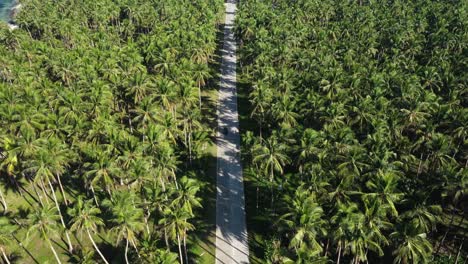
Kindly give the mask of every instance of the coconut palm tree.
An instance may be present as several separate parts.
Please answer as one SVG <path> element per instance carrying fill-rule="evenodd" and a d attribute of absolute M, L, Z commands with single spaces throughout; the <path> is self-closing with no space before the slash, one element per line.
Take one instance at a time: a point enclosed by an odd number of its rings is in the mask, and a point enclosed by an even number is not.
<path fill-rule="evenodd" d="M 59 225 L 57 222 L 60 218 L 55 207 L 51 206 L 43 206 L 45 207 L 38 208 L 34 211 L 28 215 L 28 228 L 26 238 L 28 238 L 33 235 L 38 234 L 48 245 L 53 253 L 55 258 L 59 264 L 62 263 L 55 249 L 52 244 L 51 240 L 51 236 L 57 235 L 60 231 Z"/>
<path fill-rule="evenodd" d="M 398 212 L 396 208 L 395 203 L 399 202 L 403 197 L 403 193 L 398 192 L 397 187 L 398 181 L 397 176 L 394 172 L 390 171 L 386 172 L 379 170 L 377 173 L 377 177 L 372 177 L 371 180 L 366 183 L 366 186 L 370 191 L 363 194 L 363 199 L 378 199 L 379 203 L 386 208 L 388 208 L 392 216 L 398 216 Z"/>
<path fill-rule="evenodd" d="M 283 215 L 280 220 L 293 232 L 290 247 L 294 249 L 298 257 L 304 261 L 311 260 L 319 255 L 323 250 L 323 249 L 319 242 L 321 237 L 325 237 L 327 233 L 326 228 L 325 230 L 326 221 L 322 219 L 324 210 L 316 203 L 316 197 L 309 192 L 304 186 L 300 186 L 295 192 L 293 197 L 289 198 L 293 207 L 288 210 L 289 212 Z"/>
<path fill-rule="evenodd" d="M 268 175 L 270 181 L 273 181 L 275 172 L 280 172 L 278 173 L 283 174 L 283 168 L 286 164 L 290 162 L 290 158 L 286 154 L 287 149 L 286 145 L 280 142 L 276 136 L 272 136 L 269 138 L 261 141 L 260 144 L 255 145 L 252 151 L 254 156 L 253 162 L 260 165 L 264 170 L 266 176 Z"/>
<path fill-rule="evenodd" d="M 66 224 L 65 223 L 54 187 L 52 184 L 51 180 L 54 180 L 54 175 L 58 175 L 62 174 L 65 168 L 67 160 L 59 156 L 55 157 L 51 156 L 53 152 L 47 146 L 44 148 L 39 150 L 29 166 L 25 171 L 31 172 L 35 173 L 35 177 L 39 182 L 45 197 L 47 198 L 46 192 L 46 188 L 43 182 L 47 183 L 52 194 L 52 197 L 56 207 L 63 229 L 64 229 L 68 245 L 69 252 L 73 252 L 73 245 L 69 236 Z M 53 140 L 46 144 L 52 144 Z"/>
<path fill-rule="evenodd" d="M 143 218 L 143 209 L 136 207 L 137 198 L 134 192 L 118 191 L 112 194 L 112 200 L 105 200 L 104 204 L 112 214 L 111 222 L 115 225 L 111 230 L 117 234 L 117 245 L 125 239 L 125 260 L 127 264 L 129 263 L 128 254 L 129 244 L 131 244 L 138 253 L 137 243 L 138 245 L 138 234 L 145 229 Z"/>
<path fill-rule="evenodd" d="M 97 233 L 97 228 L 104 225 L 104 220 L 98 216 L 101 214 L 101 210 L 93 205 L 93 200 L 83 200 L 85 199 L 82 195 L 76 198 L 76 202 L 73 207 L 68 209 L 68 214 L 72 217 L 71 222 L 70 230 L 80 233 L 81 236 L 85 231 L 93 246 L 100 256 L 105 263 L 108 264 L 108 262 L 102 253 L 97 246 L 93 238 L 92 233 Z"/>
<path fill-rule="evenodd" d="M 189 217 L 194 217 L 195 215 L 192 208 L 197 208 L 202 207 L 201 203 L 201 198 L 196 196 L 200 188 L 200 183 L 194 179 L 191 179 L 185 176 L 180 179 L 180 183 L 179 188 L 176 192 L 176 198 L 172 202 L 172 207 L 177 208 L 182 208 L 181 210 L 185 211 L 189 213 Z M 186 243 L 186 239 L 187 235 L 186 234 L 187 230 L 184 230 L 183 234 L 183 243 L 185 255 L 185 260 L 188 264 L 188 255 Z M 190 227 L 190 223 L 186 223 L 187 228 Z M 185 219 L 186 222 L 189 219 Z"/>
<path fill-rule="evenodd" d="M 179 257 L 180 263 L 184 263 L 183 259 L 182 246 L 182 242 L 185 238 L 187 234 L 187 231 L 194 229 L 194 226 L 187 221 L 191 216 L 188 211 L 181 207 L 166 207 L 163 211 L 163 217 L 159 220 L 159 224 L 168 230 L 170 238 L 176 240 L 178 245 L 179 253 Z"/>
<path fill-rule="evenodd" d="M 119 167 L 115 166 L 116 160 L 108 156 L 105 152 L 101 150 L 97 150 L 94 154 L 96 159 L 93 162 L 85 163 L 85 166 L 88 168 L 84 176 L 88 179 L 88 184 L 97 202 L 94 187 L 101 183 L 101 185 L 106 191 L 110 196 L 114 185 L 114 179 L 120 175 L 121 171 Z"/>
<path fill-rule="evenodd" d="M 396 231 L 390 234 L 390 238 L 395 241 L 395 249 L 392 254 L 395 256 L 394 263 L 428 263 L 432 252 L 432 245 L 427 239 L 426 233 L 420 233 L 416 227 L 410 222 L 399 226 Z"/>

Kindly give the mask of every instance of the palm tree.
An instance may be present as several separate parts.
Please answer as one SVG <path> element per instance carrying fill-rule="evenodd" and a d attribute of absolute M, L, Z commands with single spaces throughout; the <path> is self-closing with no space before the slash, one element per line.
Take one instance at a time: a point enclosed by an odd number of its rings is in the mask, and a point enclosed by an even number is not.
<path fill-rule="evenodd" d="M 290 162 L 290 158 L 286 154 L 287 149 L 286 145 L 278 141 L 277 137 L 274 135 L 265 140 L 262 140 L 260 144 L 255 145 L 252 151 L 254 156 L 252 161 L 256 164 L 259 164 L 264 169 L 265 175 L 269 175 L 270 182 L 274 181 L 274 173 L 278 172 L 283 175 L 283 168 L 286 164 Z"/>
<path fill-rule="evenodd" d="M 132 99 L 135 104 L 139 103 L 146 95 L 150 93 L 151 89 L 150 85 L 151 81 L 149 77 L 143 72 L 142 71 L 138 71 L 131 75 L 131 79 L 127 87 L 126 94 L 128 96 Z"/>
<path fill-rule="evenodd" d="M 73 250 L 73 245 L 69 236 L 66 224 L 65 223 L 56 194 L 54 187 L 51 182 L 51 179 L 54 179 L 54 175 L 58 175 L 62 174 L 65 169 L 65 160 L 60 157 L 51 156 L 52 152 L 49 147 L 45 147 L 47 148 L 40 149 L 32 161 L 29 167 L 26 171 L 30 171 L 35 173 L 36 180 L 41 182 L 41 187 L 44 193 L 46 192 L 44 184 L 44 180 L 47 182 L 52 193 L 53 200 L 60 218 L 60 221 L 65 232 L 67 240 L 70 254 Z"/>
<path fill-rule="evenodd" d="M 363 194 L 363 199 L 376 199 L 379 201 L 380 205 L 386 207 L 384 208 L 389 208 L 390 214 L 395 217 L 398 216 L 398 212 L 395 206 L 395 203 L 401 200 L 404 194 L 397 191 L 398 180 L 397 176 L 394 172 L 390 171 L 386 172 L 379 170 L 376 177 L 372 177 L 371 180 L 366 183 L 366 185 L 370 192 Z"/>
<path fill-rule="evenodd" d="M 172 201 L 173 208 L 181 208 L 185 211 L 188 212 L 190 217 L 194 217 L 193 208 L 202 207 L 200 198 L 196 196 L 200 188 L 200 182 L 196 181 L 185 176 L 180 179 L 180 183 L 179 188 L 176 193 L 177 197 Z M 186 229 L 183 236 L 183 241 L 185 256 L 186 263 L 188 263 L 188 255 L 186 243 Z M 187 226 L 190 224 L 186 224 Z"/>
<path fill-rule="evenodd" d="M 287 147 L 283 143 L 279 142 L 275 135 L 274 135 L 265 140 L 261 140 L 261 144 L 254 145 L 252 152 L 253 157 L 252 162 L 258 166 L 263 169 L 264 175 L 268 175 L 270 184 L 271 198 L 271 208 L 273 208 L 274 202 L 273 184 L 275 171 L 283 175 L 283 168 L 286 164 L 290 162 L 290 158 L 286 155 Z"/>
<path fill-rule="evenodd" d="M 57 138 L 53 137 L 49 137 L 47 140 L 46 150 L 50 155 L 54 157 L 53 162 L 54 174 L 57 181 L 59 185 L 63 198 L 65 205 L 68 205 L 68 203 L 61 179 L 62 174 L 68 166 L 71 160 L 75 157 L 74 153 L 69 150 L 67 145 L 63 144 L 61 140 Z"/>
<path fill-rule="evenodd" d="M 104 188 L 110 196 L 111 194 L 111 190 L 114 185 L 114 177 L 120 176 L 120 169 L 115 165 L 117 161 L 109 157 L 105 152 L 101 150 L 97 150 L 95 153 L 96 157 L 96 161 L 87 163 L 84 165 L 88 168 L 85 175 L 89 180 L 88 184 L 91 190 L 96 201 L 97 201 L 94 188 L 93 186 L 97 185 L 102 182 Z"/>
<path fill-rule="evenodd" d="M 29 227 L 26 236 L 27 238 L 34 234 L 39 234 L 39 236 L 47 242 L 53 253 L 58 263 L 61 264 L 61 261 L 56 251 L 51 242 L 50 236 L 59 233 L 59 226 L 57 222 L 60 218 L 55 207 L 51 206 L 45 206 L 40 208 L 39 208 L 28 215 L 28 221 Z"/>
<path fill-rule="evenodd" d="M 13 234 L 15 233 L 18 228 L 16 225 L 12 224 L 8 218 L 6 217 L 0 217 L 0 250 L 4 259 L 7 264 L 11 264 L 6 253 L 6 248 L 10 242 L 13 238 Z"/>
<path fill-rule="evenodd" d="M 117 191 L 112 194 L 112 200 L 107 200 L 103 203 L 111 212 L 113 217 L 112 217 L 111 221 L 115 226 L 111 230 L 117 234 L 117 245 L 123 240 L 126 240 L 125 251 L 125 259 L 127 264 L 131 263 L 128 258 L 128 248 L 130 243 L 138 253 L 137 247 L 138 241 L 137 234 L 144 230 L 145 226 L 143 219 L 143 210 L 135 206 L 136 202 L 136 197 L 135 193 L 126 191 Z"/>
<path fill-rule="evenodd" d="M 300 116 L 294 111 L 296 102 L 290 96 L 286 95 L 285 96 L 281 96 L 281 97 L 275 105 L 274 103 L 272 110 L 273 114 L 276 118 L 282 127 L 287 129 L 297 125 L 298 124 L 297 120 Z"/>
<path fill-rule="evenodd" d="M 284 215 L 279 219 L 294 233 L 289 246 L 294 249 L 298 257 L 304 260 L 310 259 L 319 255 L 323 249 L 318 240 L 327 234 L 325 227 L 326 222 L 322 219 L 324 211 L 318 204 L 314 195 L 310 194 L 308 190 L 302 186 L 295 191 L 293 198 L 289 198 L 292 206 L 288 211 L 290 211 Z"/>
<path fill-rule="evenodd" d="M 435 230 L 436 226 L 440 221 L 440 216 L 442 213 L 442 209 L 440 205 L 413 204 L 410 210 L 408 210 L 401 215 L 402 219 L 406 219 L 407 221 L 411 221 L 415 228 L 420 231 L 425 233 L 429 233 Z"/>
<path fill-rule="evenodd" d="M 187 221 L 191 216 L 189 212 L 180 207 L 166 207 L 163 211 L 163 217 L 159 220 L 159 224 L 168 229 L 171 239 L 177 239 L 177 241 L 179 252 L 179 257 L 180 263 L 184 263 L 183 259 L 182 248 L 182 242 L 181 240 L 185 239 L 186 233 L 188 231 L 194 229 L 194 226 Z"/>
<path fill-rule="evenodd" d="M 272 93 L 271 89 L 267 88 L 263 83 L 259 82 L 258 84 L 253 87 L 253 91 L 249 94 L 249 100 L 253 107 L 252 111 L 250 116 L 256 119 L 259 126 L 259 133 L 260 139 L 262 139 L 263 127 L 266 122 L 267 114 L 271 105 L 273 97 L 273 93 Z"/>
<path fill-rule="evenodd" d="M 208 65 L 205 63 L 199 64 L 201 63 L 194 63 L 192 67 L 192 74 L 194 79 L 197 84 L 198 88 L 199 102 L 199 106 L 201 110 L 202 99 L 201 96 L 201 87 L 205 86 L 207 81 L 211 76 L 209 70 Z"/>
<path fill-rule="evenodd" d="M 85 201 L 83 195 L 76 198 L 76 202 L 73 207 L 68 209 L 68 214 L 72 217 L 70 230 L 72 231 L 79 232 L 81 236 L 84 230 L 86 232 L 93 246 L 105 263 L 108 264 L 108 262 L 102 253 L 97 246 L 92 236 L 91 232 L 96 233 L 99 226 L 104 226 L 104 221 L 99 216 L 101 210 L 93 205 L 93 200 L 87 200 Z"/>
<path fill-rule="evenodd" d="M 178 185 L 176 176 L 176 172 L 178 169 L 178 164 L 180 163 L 174 149 L 168 144 L 160 144 L 158 152 L 156 156 L 156 168 L 157 174 L 160 179 L 162 185 L 163 191 L 165 188 L 165 182 L 170 178 L 172 178 L 175 185 L 178 190 Z"/>
<path fill-rule="evenodd" d="M 384 231 L 392 228 L 393 224 L 389 221 L 387 217 L 387 213 L 388 209 L 382 206 L 379 200 L 375 199 L 372 201 L 365 201 L 365 210 L 364 214 L 365 220 L 365 227 L 362 228 L 366 230 L 365 251 L 366 249 L 365 255 L 360 259 L 368 261 L 367 257 L 367 253 L 369 249 L 375 252 L 380 256 L 383 256 L 382 246 L 385 246 L 389 244 L 389 242 Z"/>
<path fill-rule="evenodd" d="M 164 250 L 158 248 L 158 241 L 153 238 L 143 238 L 143 240 L 141 243 L 141 250 L 140 248 L 142 260 L 146 263 L 169 264 L 176 263 L 178 260 L 178 255 L 166 249 Z"/>
<path fill-rule="evenodd" d="M 405 264 L 414 263 L 428 263 L 432 252 L 432 246 L 430 242 L 426 239 L 426 233 L 420 233 L 416 227 L 411 223 L 402 224 L 398 227 L 396 231 L 390 234 L 390 238 L 394 240 L 396 248 L 393 252 L 394 257 L 395 255 L 394 263 L 401 263 Z"/>
<path fill-rule="evenodd" d="M 336 214 L 331 217 L 331 222 L 335 228 L 332 236 L 335 241 L 337 245 L 337 259 L 336 263 L 339 264 L 341 259 L 342 254 L 347 254 L 350 249 L 353 249 L 355 254 L 357 253 L 361 254 L 363 252 L 357 252 L 357 250 L 362 251 L 362 247 L 360 244 L 359 248 L 354 248 L 358 239 L 357 235 L 362 232 L 363 225 L 364 221 L 364 217 L 359 210 L 357 204 L 353 203 L 342 203 L 340 201 L 336 207 L 337 209 Z"/>

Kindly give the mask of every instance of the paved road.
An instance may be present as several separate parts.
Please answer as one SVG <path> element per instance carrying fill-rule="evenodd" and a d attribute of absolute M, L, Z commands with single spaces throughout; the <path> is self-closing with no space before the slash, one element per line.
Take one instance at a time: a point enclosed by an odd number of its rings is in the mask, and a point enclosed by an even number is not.
<path fill-rule="evenodd" d="M 247 234 L 245 219 L 243 183 L 242 170 L 240 162 L 240 148 L 239 125 L 237 107 L 236 76 L 236 43 L 233 32 L 233 26 L 236 7 L 235 0 L 229 0 L 225 3 L 226 9 L 226 17 L 224 33 L 224 43 L 222 51 L 221 75 L 218 106 L 218 123 L 217 148 L 217 176 L 216 229 L 216 264 L 245 263 L 249 263 L 248 255 Z M 223 131 L 226 126 L 228 133 L 224 135 Z"/>

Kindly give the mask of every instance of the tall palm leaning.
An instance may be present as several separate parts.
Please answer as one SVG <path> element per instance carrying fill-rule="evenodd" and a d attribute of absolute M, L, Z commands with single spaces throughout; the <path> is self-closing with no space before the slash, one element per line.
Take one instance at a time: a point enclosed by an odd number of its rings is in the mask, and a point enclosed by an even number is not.
<path fill-rule="evenodd" d="M 53 253 L 58 263 L 60 264 L 62 263 L 55 249 L 52 244 L 50 236 L 59 233 L 60 228 L 57 222 L 58 222 L 60 218 L 55 207 L 48 205 L 39 208 L 28 215 L 28 221 L 30 226 L 25 237 L 29 238 L 33 234 L 37 234 L 45 241 L 46 241 Z"/>
<path fill-rule="evenodd" d="M 7 217 L 1 217 L 0 220 L 0 250 L 4 259 L 7 264 L 11 264 L 6 253 L 6 248 L 10 242 L 11 241 L 13 240 L 13 236 L 14 232 L 19 228 L 17 226 L 13 225 Z"/>
<path fill-rule="evenodd" d="M 38 151 L 30 165 L 27 170 L 35 173 L 37 179 L 41 181 L 42 184 L 41 187 L 44 188 L 44 179 L 46 183 L 47 182 L 52 193 L 53 198 L 61 223 L 64 228 L 69 250 L 69 252 L 73 252 L 73 245 L 69 236 L 56 194 L 54 187 L 52 184 L 51 180 L 54 180 L 54 175 L 58 175 L 62 173 L 65 169 L 65 165 L 60 158 L 53 156 L 48 148 L 43 148 Z M 45 189 L 42 190 L 45 192 Z"/>
<path fill-rule="evenodd" d="M 94 205 L 92 200 L 87 200 L 85 201 L 83 196 L 79 196 L 74 207 L 68 209 L 68 214 L 72 217 L 70 231 L 80 232 L 80 236 L 84 232 L 86 232 L 93 246 L 105 263 L 108 264 L 108 262 L 102 253 L 97 246 L 93 238 L 91 233 L 96 233 L 98 226 L 103 226 L 104 224 L 103 219 L 99 217 L 101 210 Z"/>

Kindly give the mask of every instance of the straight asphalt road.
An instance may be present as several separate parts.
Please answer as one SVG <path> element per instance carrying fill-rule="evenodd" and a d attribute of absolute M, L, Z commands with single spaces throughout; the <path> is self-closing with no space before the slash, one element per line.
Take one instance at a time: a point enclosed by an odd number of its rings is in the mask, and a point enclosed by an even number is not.
<path fill-rule="evenodd" d="M 249 255 L 245 215 L 243 181 L 242 170 L 240 160 L 240 141 L 237 105 L 236 76 L 236 41 L 234 37 L 233 28 L 236 8 L 236 4 L 235 0 L 229 0 L 225 3 L 226 11 L 224 34 L 224 42 L 222 52 L 221 77 L 220 82 L 218 106 L 217 159 L 217 189 L 216 212 L 216 264 L 245 263 L 249 263 Z"/>

